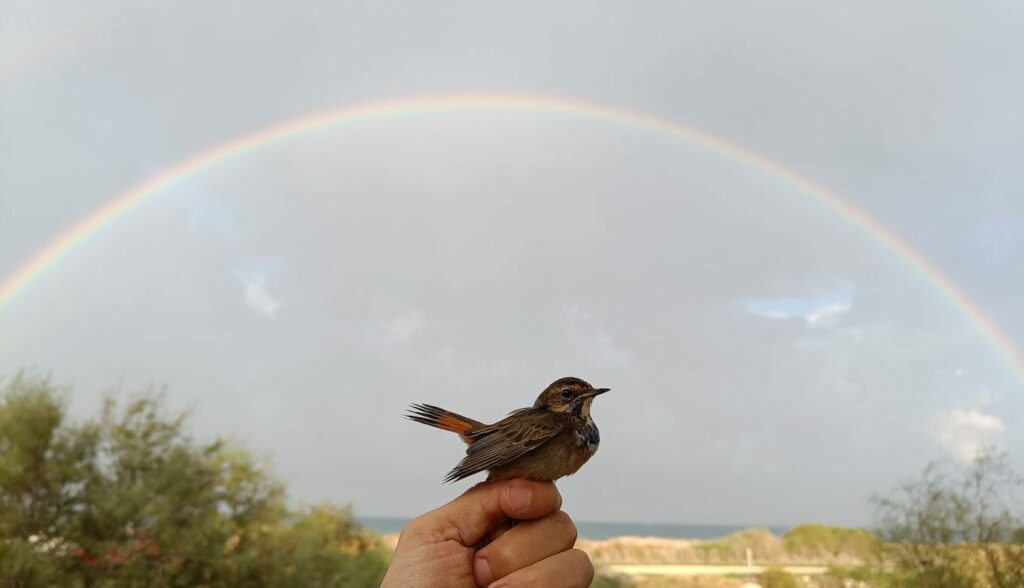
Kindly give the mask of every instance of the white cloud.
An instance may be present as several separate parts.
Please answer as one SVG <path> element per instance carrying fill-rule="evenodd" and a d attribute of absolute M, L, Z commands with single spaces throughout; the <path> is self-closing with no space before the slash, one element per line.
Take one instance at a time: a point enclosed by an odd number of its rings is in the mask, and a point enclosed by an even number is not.
<path fill-rule="evenodd" d="M 791 314 L 775 309 L 752 306 L 748 306 L 747 310 L 751 314 L 763 318 L 774 320 L 785 320 L 793 317 Z"/>
<path fill-rule="evenodd" d="M 255 273 L 235 272 L 235 276 L 242 283 L 244 300 L 252 309 L 269 318 L 273 318 L 282 304 L 266 290 L 268 276 L 264 273 Z"/>
<path fill-rule="evenodd" d="M 847 292 L 841 292 L 826 298 L 749 298 L 744 301 L 746 311 L 753 316 L 773 320 L 802 319 L 809 328 L 827 328 L 835 326 L 839 316 L 848 313 L 852 308 L 852 303 Z"/>
<path fill-rule="evenodd" d="M 583 311 L 579 307 L 573 306 L 569 310 L 570 333 L 573 344 L 584 354 L 613 367 L 622 368 L 628 368 L 632 364 L 630 352 L 615 343 L 611 334 L 595 323 L 592 315 Z"/>
<path fill-rule="evenodd" d="M 963 410 L 955 409 L 945 414 L 934 417 L 932 425 L 932 434 L 935 440 L 947 450 L 954 458 L 964 461 L 969 461 L 975 458 L 979 450 L 991 443 L 992 438 L 998 433 L 1004 429 L 1004 424 L 998 417 L 980 412 L 976 410 Z"/>
<path fill-rule="evenodd" d="M 834 325 L 839 315 L 850 312 L 851 305 L 848 301 L 832 303 L 826 305 L 805 315 L 805 320 L 809 327 L 814 328 L 820 328 L 829 327 Z"/>
<path fill-rule="evenodd" d="M 384 328 L 384 332 L 387 342 L 393 345 L 404 345 L 410 342 L 415 335 L 422 329 L 424 322 L 424 318 L 422 313 L 416 309 L 412 309 L 405 314 L 397 315 L 386 321 Z"/>
<path fill-rule="evenodd" d="M 407 348 L 422 330 L 426 323 L 425 315 L 418 309 L 413 308 L 390 316 L 378 317 L 365 324 L 363 335 L 363 341 L 368 350 L 386 357 L 391 357 Z M 443 353 L 439 353 L 437 359 L 444 362 Z"/>
<path fill-rule="evenodd" d="M 963 367 L 950 368 L 944 367 L 940 367 L 935 370 L 936 376 L 943 378 L 949 378 L 957 380 L 965 380 L 971 375 L 971 371 L 967 368 Z"/>

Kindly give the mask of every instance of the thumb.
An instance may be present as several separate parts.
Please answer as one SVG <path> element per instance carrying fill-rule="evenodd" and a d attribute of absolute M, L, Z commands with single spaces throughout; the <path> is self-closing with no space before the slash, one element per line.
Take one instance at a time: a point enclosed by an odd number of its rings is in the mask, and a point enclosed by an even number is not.
<path fill-rule="evenodd" d="M 465 546 L 475 545 L 496 528 L 511 519 L 525 520 L 543 517 L 559 509 L 562 502 L 561 497 L 553 483 L 518 479 L 482 483 L 475 486 L 451 502 L 414 520 L 407 526 L 406 531 L 421 542 L 430 543 L 453 539 Z"/>

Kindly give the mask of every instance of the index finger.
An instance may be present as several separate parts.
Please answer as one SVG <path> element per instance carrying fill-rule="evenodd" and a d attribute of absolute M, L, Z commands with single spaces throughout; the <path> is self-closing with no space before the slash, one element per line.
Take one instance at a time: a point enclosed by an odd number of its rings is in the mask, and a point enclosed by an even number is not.
<path fill-rule="evenodd" d="M 414 520 L 406 527 L 406 531 L 423 543 L 454 540 L 466 546 L 475 545 L 492 530 L 510 519 L 525 520 L 540 518 L 561 508 L 561 497 L 553 483 L 521 479 L 484 482 L 475 486 L 451 502 Z"/>

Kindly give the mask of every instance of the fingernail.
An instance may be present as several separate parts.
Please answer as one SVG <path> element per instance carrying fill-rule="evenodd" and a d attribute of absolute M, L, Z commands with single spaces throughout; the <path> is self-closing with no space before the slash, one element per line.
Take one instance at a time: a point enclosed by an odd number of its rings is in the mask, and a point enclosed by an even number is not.
<path fill-rule="evenodd" d="M 509 505 L 513 513 L 517 513 L 526 510 L 530 505 L 532 497 L 532 493 L 531 489 L 514 486 L 510 486 L 508 492 L 508 497 Z"/>
<path fill-rule="evenodd" d="M 487 586 L 494 580 L 488 561 L 483 558 L 476 558 L 474 561 L 474 574 L 476 582 L 478 586 Z"/>

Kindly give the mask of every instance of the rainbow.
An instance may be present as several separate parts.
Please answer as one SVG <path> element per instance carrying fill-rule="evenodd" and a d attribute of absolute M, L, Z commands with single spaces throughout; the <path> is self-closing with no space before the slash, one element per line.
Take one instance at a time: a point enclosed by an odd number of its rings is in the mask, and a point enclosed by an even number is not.
<path fill-rule="evenodd" d="M 41 275 L 71 253 L 74 249 L 130 210 L 156 195 L 224 161 L 312 132 L 388 118 L 480 111 L 547 113 L 594 119 L 655 132 L 700 145 L 722 156 L 738 161 L 786 183 L 872 238 L 882 247 L 892 252 L 913 272 L 936 289 L 945 300 L 968 320 L 977 331 L 1018 374 L 1024 377 L 1024 359 L 1013 343 L 957 285 L 887 228 L 832 192 L 791 170 L 757 153 L 720 138 L 654 115 L 575 99 L 529 95 L 458 94 L 374 102 L 303 116 L 245 134 L 194 155 L 129 188 L 79 221 L 25 261 L 0 283 L 0 310 Z"/>

